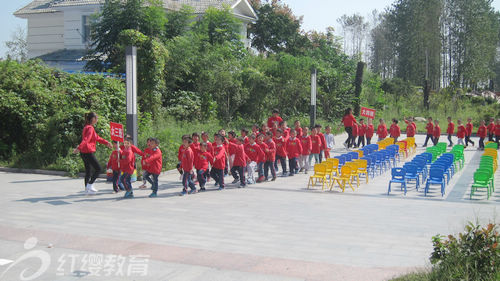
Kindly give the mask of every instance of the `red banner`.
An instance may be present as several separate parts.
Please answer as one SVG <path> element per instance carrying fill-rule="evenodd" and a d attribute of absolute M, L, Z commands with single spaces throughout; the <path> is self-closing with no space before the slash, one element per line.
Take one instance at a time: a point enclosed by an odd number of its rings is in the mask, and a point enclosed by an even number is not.
<path fill-rule="evenodd" d="M 369 118 L 374 119 L 375 117 L 376 110 L 364 107 L 362 107 L 361 110 L 361 116 Z"/>
<path fill-rule="evenodd" d="M 124 141 L 124 134 L 123 125 L 118 123 L 110 122 L 110 126 L 111 138 L 113 141 L 122 142 Z"/>

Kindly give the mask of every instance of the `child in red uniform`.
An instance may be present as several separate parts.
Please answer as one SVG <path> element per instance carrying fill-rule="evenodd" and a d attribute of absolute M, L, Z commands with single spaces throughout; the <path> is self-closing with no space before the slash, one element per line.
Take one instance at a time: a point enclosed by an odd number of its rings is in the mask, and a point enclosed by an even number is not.
<path fill-rule="evenodd" d="M 287 153 L 289 161 L 289 169 L 290 173 L 289 176 L 293 176 L 293 175 L 298 173 L 299 171 L 298 165 L 297 161 L 299 156 L 301 155 L 302 151 L 301 141 L 297 138 L 296 137 L 296 133 L 293 129 L 290 133 L 290 137 L 287 142 L 286 149 L 287 147 Z"/>
<path fill-rule="evenodd" d="M 439 125 L 439 121 L 437 120 L 435 120 L 434 123 L 433 139 L 434 146 L 436 146 L 438 144 L 441 133 L 441 130 Z"/>
<path fill-rule="evenodd" d="M 125 190 L 123 185 L 119 179 L 120 177 L 119 158 L 120 150 L 117 141 L 112 141 L 113 148 L 113 152 L 111 154 L 108 162 L 107 167 L 112 169 L 113 173 L 112 184 L 113 182 L 113 189 L 115 193 L 117 193 L 121 190 Z"/>
<path fill-rule="evenodd" d="M 378 141 L 380 141 L 386 138 L 388 134 L 387 129 L 387 127 L 385 123 L 384 119 L 380 119 L 379 121 L 379 125 L 377 129 Z"/>
<path fill-rule="evenodd" d="M 120 168 L 123 173 L 120 179 L 125 187 L 126 191 L 124 198 L 130 198 L 134 197 L 133 194 L 133 190 L 131 182 L 131 176 L 134 172 L 135 168 L 135 154 L 131 148 L 132 139 L 127 137 L 124 141 L 124 148 L 120 155 Z"/>
<path fill-rule="evenodd" d="M 279 115 L 279 111 L 278 109 L 274 109 L 272 112 L 272 116 L 268 118 L 267 124 L 269 128 L 273 128 L 273 124 L 275 124 L 279 125 L 283 120 Z"/>
<path fill-rule="evenodd" d="M 412 121 L 411 117 L 407 119 L 405 119 L 405 123 L 407 124 L 406 133 L 407 137 L 414 137 L 415 135 L 415 130 L 414 123 Z"/>
<path fill-rule="evenodd" d="M 490 118 L 490 122 L 487 127 L 488 135 L 488 140 L 490 141 L 494 141 L 495 129 L 495 120 L 494 118 Z"/>
<path fill-rule="evenodd" d="M 368 118 L 367 120 L 368 124 L 367 126 L 365 135 L 366 139 L 367 145 L 371 144 L 371 140 L 374 134 L 374 127 L 372 123 L 373 122 L 371 118 Z"/>
<path fill-rule="evenodd" d="M 254 184 L 255 182 L 254 175 L 254 171 L 257 165 L 257 164 L 261 158 L 261 155 L 262 151 L 260 147 L 255 141 L 257 137 L 253 134 L 249 136 L 249 144 L 245 145 L 245 153 L 251 161 L 247 163 L 248 183 L 249 184 Z"/>
<path fill-rule="evenodd" d="M 303 130 L 301 127 L 300 121 L 298 120 L 297 119 L 294 123 L 294 128 L 296 132 L 296 137 L 300 138 L 302 136 Z"/>
<path fill-rule="evenodd" d="M 454 135 L 455 125 L 452 121 L 452 118 L 450 117 L 448 117 L 448 126 L 447 130 L 449 145 L 449 147 L 452 147 L 453 145 L 452 138 L 453 133 Z"/>
<path fill-rule="evenodd" d="M 426 147 L 429 140 L 433 141 L 434 126 L 432 122 L 432 118 L 430 116 L 428 119 L 428 122 L 426 126 L 427 134 L 426 139 L 424 143 L 423 147 Z"/>
<path fill-rule="evenodd" d="M 230 170 L 232 175 L 234 179 L 233 183 L 240 181 L 239 189 L 246 186 L 245 172 L 246 164 L 246 155 L 244 150 L 244 146 L 243 144 L 245 141 L 243 137 L 239 137 L 236 139 L 236 143 L 229 143 L 229 154 L 234 157 L 231 170 Z"/>
<path fill-rule="evenodd" d="M 397 119 L 393 119 L 392 122 L 390 129 L 390 134 L 391 138 L 394 138 L 394 143 L 396 143 L 401 133 L 401 132 L 400 128 L 398 124 L 398 120 Z"/>
<path fill-rule="evenodd" d="M 279 125 L 279 127 L 282 131 L 282 135 L 285 140 L 287 140 L 289 138 L 290 134 L 290 129 L 287 125 L 287 123 L 286 121 L 282 121 Z"/>
<path fill-rule="evenodd" d="M 200 150 L 195 153 L 194 165 L 196 169 L 197 175 L 197 179 L 200 186 L 200 191 L 204 191 L 206 190 L 205 186 L 209 175 L 209 162 L 213 159 L 213 155 L 208 151 L 208 147 L 207 143 L 203 142 L 200 146 Z"/>
<path fill-rule="evenodd" d="M 321 131 L 322 127 L 321 125 L 317 124 L 315 127 L 317 134 L 320 138 L 321 144 L 320 148 L 319 159 L 320 163 L 323 162 L 323 156 L 324 152 L 326 149 L 327 148 L 326 143 L 326 139 L 324 135 Z M 326 159 L 326 156 L 325 157 Z"/>
<path fill-rule="evenodd" d="M 177 169 L 182 176 L 183 172 L 181 165 L 182 160 L 182 156 L 184 152 L 185 148 L 184 144 L 181 144 L 178 150 L 178 160 Z M 188 135 L 183 135 L 182 137 L 182 141 L 185 141 L 183 140 L 191 137 Z"/>
<path fill-rule="evenodd" d="M 159 147 L 159 140 L 155 138 L 151 138 L 148 143 L 148 147 L 145 151 L 143 161 L 145 163 L 147 174 L 146 172 L 145 178 L 152 186 L 152 192 L 149 196 L 150 198 L 157 197 L 158 185 L 158 178 L 161 172 L 162 168 L 162 153 Z M 153 179 L 150 179 L 152 175 Z"/>
<path fill-rule="evenodd" d="M 320 162 L 320 160 L 319 155 L 321 151 L 321 139 L 319 135 L 317 135 L 317 131 L 315 129 L 311 129 L 311 133 L 310 137 L 311 141 L 311 154 L 310 152 L 308 163 L 309 161 L 309 166 L 311 166 L 312 162 L 311 163 L 313 156 L 315 160 L 315 164 L 321 163 Z"/>
<path fill-rule="evenodd" d="M 484 139 L 486 138 L 487 134 L 488 133 L 487 128 L 485 125 L 485 121 L 483 120 L 481 120 L 480 123 L 480 125 L 478 129 L 477 134 L 480 139 L 479 140 L 479 145 L 478 150 L 484 150 Z"/>
<path fill-rule="evenodd" d="M 201 150 L 200 149 L 200 143 L 199 141 L 200 137 L 198 133 L 197 132 L 193 132 L 191 138 L 192 136 L 192 141 L 193 141 L 190 147 L 192 148 L 193 152 Z"/>
<path fill-rule="evenodd" d="M 360 123 L 358 127 L 358 141 L 357 146 L 359 147 L 362 145 L 363 148 L 365 145 L 365 137 L 367 129 L 367 125 L 365 124 L 363 119 L 360 119 L 359 121 Z"/>
<path fill-rule="evenodd" d="M 272 140 L 275 142 L 276 146 L 276 155 L 275 166 L 275 170 L 278 171 L 277 166 L 277 162 L 279 161 L 281 162 L 282 170 L 282 176 L 286 176 L 287 172 L 286 160 L 287 156 L 286 151 L 286 139 L 282 136 L 283 132 L 281 129 L 278 129 L 276 133 L 276 137 Z"/>
<path fill-rule="evenodd" d="M 500 119 L 497 119 L 495 127 L 495 134 L 497 146 L 497 149 L 500 149 Z"/>
<path fill-rule="evenodd" d="M 240 131 L 240 135 L 243 139 L 243 144 L 245 145 L 249 143 L 248 136 L 248 130 L 244 128 L 243 127 Z"/>
<path fill-rule="evenodd" d="M 463 125 L 461 120 L 459 118 L 457 121 L 457 132 L 458 144 L 461 145 L 465 145 L 464 140 L 466 133 L 466 129 L 464 125 Z"/>
<path fill-rule="evenodd" d="M 357 148 L 356 138 L 358 137 L 359 133 L 359 127 L 357 123 L 353 123 L 352 128 L 352 136 L 351 145 L 353 148 Z"/>
<path fill-rule="evenodd" d="M 202 132 L 201 135 L 202 142 L 206 144 L 207 146 L 207 152 L 213 154 L 213 146 L 211 142 L 209 140 L 209 136 L 207 132 Z"/>
<path fill-rule="evenodd" d="M 475 144 L 470 138 L 471 138 L 473 129 L 472 119 L 470 118 L 468 118 L 466 126 L 465 146 L 466 148 L 470 142 L 471 144 L 472 142 L 472 146 L 476 145 Z"/>
<path fill-rule="evenodd" d="M 224 181 L 224 171 L 226 167 L 226 151 L 224 145 L 225 139 L 221 134 L 217 134 L 215 138 L 216 145 L 214 148 L 213 158 L 212 165 L 211 176 L 215 181 L 215 186 L 219 185 L 219 190 L 223 190 L 225 188 Z"/>
<path fill-rule="evenodd" d="M 190 188 L 189 194 L 193 194 L 196 193 L 196 187 L 192 179 L 192 173 L 194 165 L 194 153 L 191 147 L 192 142 L 192 138 L 188 136 L 188 137 L 183 139 L 183 143 L 184 149 L 181 158 L 181 167 L 183 171 L 183 180 L 182 178 L 183 189 L 180 195 L 183 196 L 188 194 L 188 188 Z"/>
<path fill-rule="evenodd" d="M 266 155 L 265 151 L 268 149 L 267 145 L 264 141 L 264 134 L 259 134 L 256 140 L 261 150 L 259 154 L 257 165 L 258 176 L 257 183 L 261 183 L 265 180 L 264 173 L 264 165 L 266 161 Z"/>
<path fill-rule="evenodd" d="M 267 149 L 265 151 L 266 157 L 266 161 L 264 165 L 264 174 L 266 182 L 268 179 L 269 171 L 270 169 L 272 177 L 271 181 L 275 181 L 276 179 L 276 172 L 274 168 L 274 163 L 276 155 L 276 146 L 273 140 L 273 135 L 270 131 L 266 133 L 265 138 L 265 144 L 267 145 Z"/>
<path fill-rule="evenodd" d="M 311 138 L 309 134 L 309 129 L 308 127 L 304 127 L 302 136 L 300 137 L 302 149 L 302 153 L 299 159 L 300 172 L 304 171 L 307 174 L 308 169 L 310 169 L 310 166 L 309 157 L 311 153 Z"/>

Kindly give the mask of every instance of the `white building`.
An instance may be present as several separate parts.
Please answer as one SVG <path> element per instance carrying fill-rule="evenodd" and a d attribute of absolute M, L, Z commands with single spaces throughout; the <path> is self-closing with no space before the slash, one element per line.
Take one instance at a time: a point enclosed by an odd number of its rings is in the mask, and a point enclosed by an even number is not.
<path fill-rule="evenodd" d="M 35 0 L 14 13 L 16 17 L 28 19 L 27 37 L 28 51 L 29 58 L 40 57 L 49 64 L 67 70 L 81 70 L 85 63 L 80 60 L 89 47 L 90 21 L 91 16 L 99 11 L 105 0 Z M 242 39 L 248 48 L 250 42 L 247 38 L 247 25 L 257 19 L 255 12 L 247 0 L 163 0 L 166 11 L 179 10 L 184 4 L 194 8 L 195 15 L 202 16 L 208 7 L 222 8 L 223 4 L 231 7 L 234 15 L 242 21 L 241 31 Z"/>

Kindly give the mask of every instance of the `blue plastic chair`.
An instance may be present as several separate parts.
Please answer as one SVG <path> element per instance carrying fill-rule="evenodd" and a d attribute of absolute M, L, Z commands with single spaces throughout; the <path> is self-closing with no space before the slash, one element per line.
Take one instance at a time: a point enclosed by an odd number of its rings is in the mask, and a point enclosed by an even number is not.
<path fill-rule="evenodd" d="M 360 158 L 359 157 L 359 154 L 356 152 L 350 152 L 346 154 L 352 155 L 351 156 L 351 160 L 356 159 Z"/>
<path fill-rule="evenodd" d="M 444 170 L 441 169 L 436 167 L 432 167 L 429 173 L 429 178 L 427 181 L 426 186 L 424 191 L 424 195 L 425 197 L 429 190 L 429 186 L 433 184 L 435 185 L 439 184 L 441 187 L 441 193 L 443 197 L 445 193 L 445 184 L 446 186 L 445 179 L 444 174 L 445 174 Z"/>
<path fill-rule="evenodd" d="M 372 158 L 367 156 L 364 156 L 360 159 L 368 161 L 367 162 L 367 172 L 369 176 L 373 179 L 374 178 L 374 174 L 372 177 L 372 169 L 373 171 L 372 162 Z"/>
<path fill-rule="evenodd" d="M 417 165 L 410 163 L 406 163 L 404 166 L 404 167 L 406 171 L 406 179 L 407 183 L 410 183 L 410 181 L 415 181 L 417 192 L 420 185 L 420 177 L 418 173 L 418 170 Z"/>
<path fill-rule="evenodd" d="M 410 162 L 417 166 L 417 171 L 420 176 L 421 176 L 422 180 L 422 184 L 424 184 L 426 179 L 427 179 L 427 172 L 426 159 L 420 157 L 416 157 Z"/>
<path fill-rule="evenodd" d="M 348 162 L 352 161 L 352 155 L 348 154 L 343 154 L 341 155 L 345 157 L 345 161 Z"/>
<path fill-rule="evenodd" d="M 392 168 L 391 173 L 391 180 L 389 181 L 388 192 L 388 196 L 391 190 L 391 184 L 394 183 L 400 183 L 401 185 L 401 189 L 402 191 L 404 187 L 404 192 L 405 196 L 407 192 L 406 183 L 406 172 L 405 168 Z"/>
<path fill-rule="evenodd" d="M 340 169 L 343 165 L 345 165 L 346 160 L 344 156 L 342 155 L 339 156 L 333 157 L 339 159 L 339 171 Z"/>
<path fill-rule="evenodd" d="M 433 154 L 431 153 L 426 152 L 419 155 L 422 155 L 420 156 L 426 157 L 426 164 L 428 165 L 432 164 Z"/>

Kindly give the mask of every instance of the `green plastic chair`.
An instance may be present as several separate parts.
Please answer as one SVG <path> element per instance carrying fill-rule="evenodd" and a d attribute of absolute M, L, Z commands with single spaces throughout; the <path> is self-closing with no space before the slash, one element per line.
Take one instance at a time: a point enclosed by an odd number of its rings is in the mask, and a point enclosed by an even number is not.
<path fill-rule="evenodd" d="M 498 149 L 498 147 L 497 143 L 490 143 L 486 145 L 485 144 L 485 148 L 491 148 Z"/>
<path fill-rule="evenodd" d="M 454 145 L 452 149 L 454 150 L 456 150 L 454 149 L 459 150 L 463 152 L 464 150 L 464 145 L 456 144 L 458 145 Z"/>
<path fill-rule="evenodd" d="M 457 162 L 460 164 L 459 166 L 461 170 L 463 168 L 465 164 L 465 160 L 463 152 L 462 152 L 458 150 L 452 150 L 451 153 L 454 154 L 455 158 L 455 162 Z"/>
<path fill-rule="evenodd" d="M 479 172 L 483 172 L 487 174 L 489 178 L 489 183 L 491 184 L 491 188 L 494 193 L 495 188 L 494 185 L 494 178 L 493 167 L 489 166 L 482 165 L 484 166 L 480 166 L 476 171 L 476 172 L 481 171 Z"/>
<path fill-rule="evenodd" d="M 472 199 L 472 197 L 477 188 L 486 188 L 487 192 L 487 199 L 488 201 L 492 192 L 489 182 L 490 182 L 490 176 L 485 172 L 483 172 L 479 170 L 474 173 L 474 182 L 472 186 L 471 187 L 470 199 Z"/>

